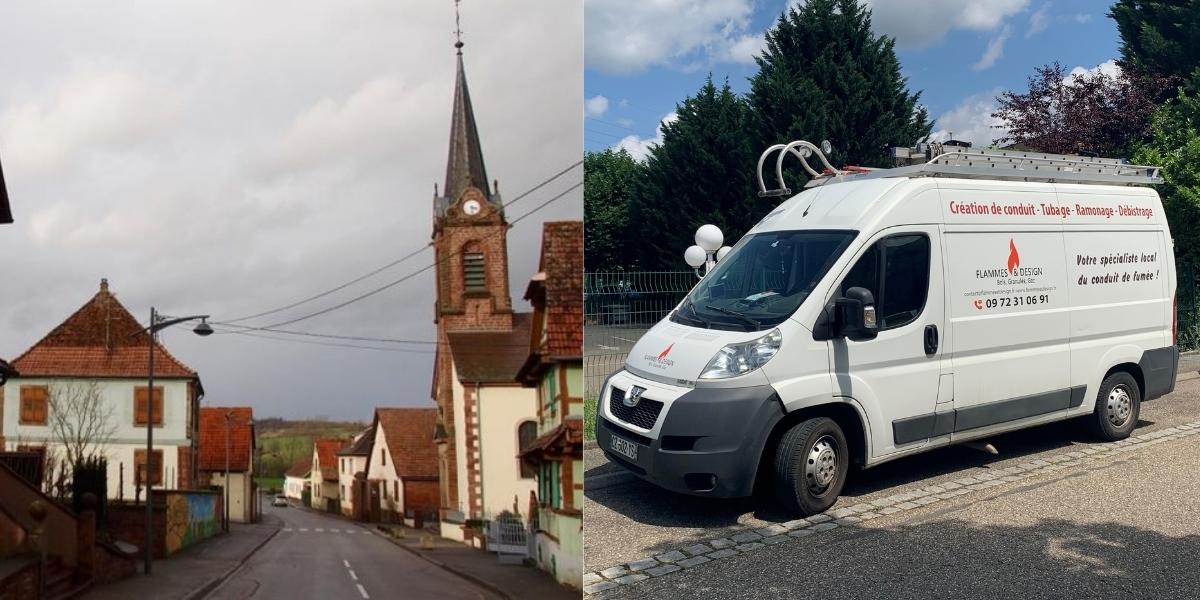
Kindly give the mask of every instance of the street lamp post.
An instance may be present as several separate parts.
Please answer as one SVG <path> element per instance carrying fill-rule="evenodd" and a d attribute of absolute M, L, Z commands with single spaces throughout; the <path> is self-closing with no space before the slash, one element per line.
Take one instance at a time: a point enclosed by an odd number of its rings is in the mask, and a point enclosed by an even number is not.
<path fill-rule="evenodd" d="M 201 321 L 193 330 L 195 334 L 202 336 L 210 335 L 213 331 L 206 321 L 209 315 L 198 315 L 176 318 L 162 316 L 152 306 L 149 326 L 145 330 L 148 334 L 148 378 L 147 401 L 147 438 L 144 480 L 146 484 L 145 534 L 143 539 L 144 551 L 144 575 L 150 575 L 152 570 L 153 534 L 152 474 L 153 470 L 154 380 L 154 352 L 157 332 L 168 327 L 191 320 Z"/>

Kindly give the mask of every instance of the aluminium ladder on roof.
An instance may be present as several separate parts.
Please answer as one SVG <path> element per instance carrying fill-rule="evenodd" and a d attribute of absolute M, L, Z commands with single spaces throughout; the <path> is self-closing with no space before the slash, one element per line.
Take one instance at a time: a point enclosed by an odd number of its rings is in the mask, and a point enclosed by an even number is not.
<path fill-rule="evenodd" d="M 947 177 L 977 179 L 1029 181 L 1116 185 L 1148 185 L 1161 183 L 1160 167 L 1129 164 L 1119 159 L 992 149 L 977 149 L 933 144 L 917 149 L 895 147 L 893 154 L 900 162 L 937 153 L 929 161 L 885 169 L 872 169 L 856 172 L 839 171 L 828 167 L 829 163 L 820 149 L 807 142 L 799 141 L 790 144 L 773 146 L 760 156 L 758 178 L 761 196 L 784 196 L 792 194 L 783 183 L 782 160 L 789 152 L 798 157 L 813 179 L 805 187 L 811 187 L 865 179 L 909 177 Z M 776 178 L 780 188 L 767 191 L 762 178 L 762 166 L 767 156 L 776 150 L 781 150 L 776 163 Z M 805 154 L 816 153 L 826 167 L 824 172 L 817 174 L 808 164 Z M 802 147 L 807 153 L 796 152 L 793 147 Z"/>

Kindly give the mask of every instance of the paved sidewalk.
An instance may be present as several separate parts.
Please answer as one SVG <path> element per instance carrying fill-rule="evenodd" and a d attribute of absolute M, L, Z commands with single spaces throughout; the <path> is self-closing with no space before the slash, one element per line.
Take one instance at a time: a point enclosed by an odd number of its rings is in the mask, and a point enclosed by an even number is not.
<path fill-rule="evenodd" d="M 396 525 L 385 525 L 386 528 L 403 531 L 403 538 L 388 537 L 392 542 L 434 563 L 511 599 L 537 598 L 542 599 L 579 599 L 580 592 L 560 585 L 547 573 L 533 567 L 516 564 L 501 564 L 494 553 L 487 553 L 441 537 L 433 536 L 433 550 L 422 550 L 419 544 L 424 531 Z"/>
<path fill-rule="evenodd" d="M 141 558 L 138 563 L 138 572 L 126 579 L 113 584 L 94 588 L 83 597 L 89 600 L 119 600 L 136 599 L 190 600 L 203 597 L 278 532 L 281 523 L 276 519 L 264 516 L 263 522 L 256 524 L 231 524 L 231 531 L 186 549 L 169 558 L 154 561 L 152 573 L 148 578 L 141 573 Z"/>
<path fill-rule="evenodd" d="M 810 517 L 806 526 L 737 546 L 629 575 L 629 583 L 601 581 L 593 575 L 590 589 L 602 597 L 641 598 L 686 597 L 741 598 L 749 588 L 762 598 L 795 598 L 820 590 L 823 598 L 1134 598 L 1196 598 L 1200 580 L 1194 559 L 1200 555 L 1200 518 L 1195 499 L 1200 496 L 1200 479 L 1195 475 L 1200 459 L 1200 420 L 1114 443 L 1090 454 L 1079 451 L 1006 470 L 1005 476 L 968 484 L 969 478 L 935 487 L 948 489 L 939 494 L 927 487 L 919 499 L 881 509 L 834 511 L 833 520 Z"/>

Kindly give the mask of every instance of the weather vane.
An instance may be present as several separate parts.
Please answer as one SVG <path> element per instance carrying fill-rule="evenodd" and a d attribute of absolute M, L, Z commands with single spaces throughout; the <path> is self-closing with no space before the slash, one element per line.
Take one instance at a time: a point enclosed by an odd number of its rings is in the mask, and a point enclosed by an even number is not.
<path fill-rule="evenodd" d="M 462 30 L 461 30 L 459 8 L 460 0 L 455 0 L 455 6 L 456 28 L 455 32 L 456 40 L 455 46 L 461 54 L 461 49 L 464 45 L 461 39 Z"/>

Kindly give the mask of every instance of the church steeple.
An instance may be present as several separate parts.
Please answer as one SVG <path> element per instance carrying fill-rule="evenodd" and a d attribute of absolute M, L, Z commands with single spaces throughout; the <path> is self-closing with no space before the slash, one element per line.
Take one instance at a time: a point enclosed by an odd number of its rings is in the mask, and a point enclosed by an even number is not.
<path fill-rule="evenodd" d="M 446 209 L 456 203 L 467 189 L 472 187 L 481 191 L 489 203 L 499 207 L 500 200 L 494 188 L 489 186 L 479 135 L 464 69 L 461 34 L 461 30 L 456 27 L 456 58 L 457 66 L 445 182 L 436 208 L 437 216 L 444 216 Z"/>

